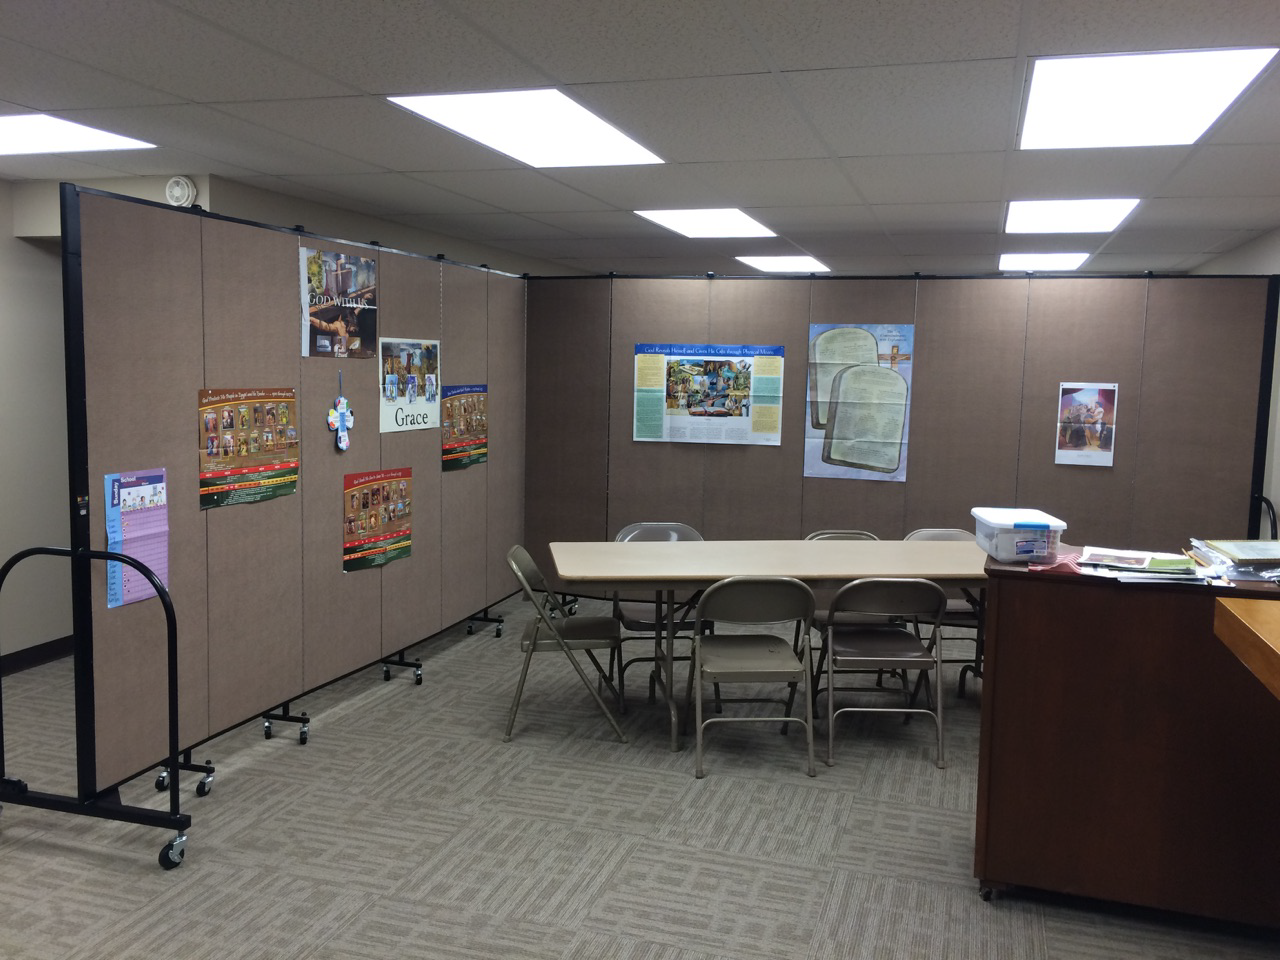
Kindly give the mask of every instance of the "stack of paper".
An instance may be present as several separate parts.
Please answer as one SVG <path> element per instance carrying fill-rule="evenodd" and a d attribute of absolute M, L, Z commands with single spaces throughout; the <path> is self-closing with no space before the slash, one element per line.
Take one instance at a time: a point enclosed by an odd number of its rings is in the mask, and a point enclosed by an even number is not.
<path fill-rule="evenodd" d="M 1092 568 L 1081 571 L 1127 581 L 1138 580 L 1200 580 L 1212 575 L 1212 571 L 1201 567 L 1195 560 L 1183 553 L 1166 553 L 1091 547 L 1085 547 L 1080 558 L 1081 568 Z"/>

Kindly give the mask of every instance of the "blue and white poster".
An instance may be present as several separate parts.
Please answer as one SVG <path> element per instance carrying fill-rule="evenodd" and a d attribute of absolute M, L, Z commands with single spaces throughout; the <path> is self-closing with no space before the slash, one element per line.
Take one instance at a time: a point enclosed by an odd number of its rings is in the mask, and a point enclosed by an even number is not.
<path fill-rule="evenodd" d="M 633 440 L 640 441 L 780 445 L 784 347 L 737 344 L 636 344 L 635 348 Z"/>
<path fill-rule="evenodd" d="M 108 551 L 129 555 L 147 566 L 167 588 L 168 584 L 168 557 L 169 531 L 167 519 L 166 469 L 158 468 L 130 473 L 107 474 L 104 478 L 104 497 Z M 133 567 L 119 562 L 107 562 L 107 607 L 111 608 L 153 597 L 156 593 L 149 580 Z"/>

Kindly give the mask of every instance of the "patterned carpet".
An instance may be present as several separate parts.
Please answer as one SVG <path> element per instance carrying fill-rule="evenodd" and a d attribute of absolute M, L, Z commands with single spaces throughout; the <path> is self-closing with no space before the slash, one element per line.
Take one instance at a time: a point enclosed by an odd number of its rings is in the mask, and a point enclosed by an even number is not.
<path fill-rule="evenodd" d="M 0 818 L 0 959 L 9 960 L 116 958 L 383 960 L 408 957 L 522 960 L 742 960 L 746 958 L 1047 960 L 1275 958 L 1280 939 L 1270 933 L 1045 896 L 1008 896 L 981 902 L 972 870 L 979 703 L 956 698 L 954 666 L 946 673 L 948 768 L 935 768 L 930 724 L 885 716 L 840 722 L 836 765 L 805 777 L 802 735 L 779 736 L 773 725 L 723 726 L 709 733 L 706 780 L 694 779 L 692 748 L 670 752 L 664 711 L 646 702 L 641 666 L 631 672 L 626 744 L 618 743 L 568 664 L 556 655 L 537 656 L 511 744 L 501 738 L 520 658 L 516 643 L 528 607 L 511 600 L 494 609 L 509 618 L 502 639 L 491 626 L 471 638 L 458 626 L 409 652 L 424 661 L 421 687 L 402 669 L 387 683 L 375 666 L 292 703 L 315 718 L 305 747 L 285 723 L 268 742 L 253 721 L 196 750 L 218 767 L 213 793 L 196 799 L 194 774 L 183 774 L 183 810 L 193 817 L 185 865 L 170 872 L 156 866 L 165 831 L 8 805 Z M 72 792 L 71 669 L 64 660 L 4 680 L 7 772 L 46 792 Z M 121 790 L 127 803 L 164 807 L 148 773 Z"/>

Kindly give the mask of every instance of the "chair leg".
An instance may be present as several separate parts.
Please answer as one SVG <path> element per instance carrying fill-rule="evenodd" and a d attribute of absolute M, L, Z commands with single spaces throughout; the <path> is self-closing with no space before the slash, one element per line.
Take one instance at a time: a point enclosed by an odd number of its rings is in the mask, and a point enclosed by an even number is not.
<path fill-rule="evenodd" d="M 531 645 L 525 656 L 514 697 L 510 708 L 507 726 L 503 738 L 503 742 L 510 742 L 519 704 L 525 684 L 529 668 L 534 651 Z"/>
<path fill-rule="evenodd" d="M 701 677 L 697 677 L 696 682 L 693 678 L 693 673 L 700 668 L 700 664 L 695 663 L 691 670 L 691 683 L 696 683 L 694 691 L 695 705 L 695 777 L 700 779 L 705 777 L 703 765 L 703 705 Z"/>
<path fill-rule="evenodd" d="M 626 715 L 626 706 L 623 691 L 624 680 L 620 672 L 616 687 L 604 667 L 591 650 L 586 650 L 586 654 L 598 673 L 597 686 L 597 693 L 601 686 L 607 687 L 617 703 L 619 715 Z M 616 650 L 620 649 L 618 647 L 610 647 L 610 663 Z"/>
<path fill-rule="evenodd" d="M 571 663 L 582 681 L 597 703 L 621 741 L 625 743 L 629 740 L 620 727 L 612 712 L 592 683 L 579 662 L 569 649 L 562 645 L 562 651 Z M 592 660 L 599 666 L 598 661 L 591 655 Z"/>

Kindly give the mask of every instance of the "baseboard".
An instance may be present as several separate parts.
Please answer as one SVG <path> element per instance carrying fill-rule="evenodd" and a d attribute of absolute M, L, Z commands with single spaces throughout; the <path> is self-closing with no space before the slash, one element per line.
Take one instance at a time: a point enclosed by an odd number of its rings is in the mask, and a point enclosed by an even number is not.
<path fill-rule="evenodd" d="M 65 636 L 0 656 L 0 677 L 8 676 L 39 665 L 73 654 L 73 636 Z"/>

